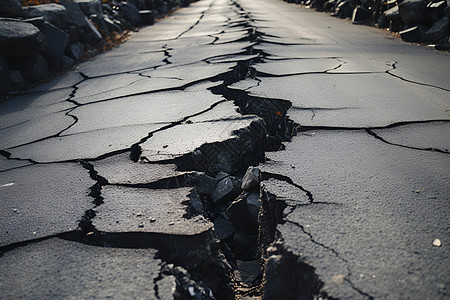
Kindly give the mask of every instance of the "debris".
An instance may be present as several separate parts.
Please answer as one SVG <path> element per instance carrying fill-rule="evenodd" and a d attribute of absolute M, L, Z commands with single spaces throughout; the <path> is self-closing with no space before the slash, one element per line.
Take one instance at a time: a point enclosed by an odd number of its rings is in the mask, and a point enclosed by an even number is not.
<path fill-rule="evenodd" d="M 236 185 L 233 179 L 229 177 L 225 177 L 217 183 L 217 184 L 213 191 L 211 196 L 212 200 L 215 204 L 218 204 L 225 203 L 231 200 L 238 195 L 240 191 L 238 186 L 237 188 Z"/>
<path fill-rule="evenodd" d="M 346 278 L 346 276 L 342 274 L 337 274 L 339 275 L 334 275 L 332 278 L 332 279 L 334 283 L 339 285 L 343 283 L 344 283 L 344 282 Z"/>
<path fill-rule="evenodd" d="M 436 239 L 438 238 L 434 239 L 433 244 L 433 246 L 440 247 L 441 247 L 442 243 L 441 243 L 440 239 Z"/>
<path fill-rule="evenodd" d="M 261 174 L 260 170 L 256 167 L 254 167 L 250 166 L 247 170 L 242 180 L 242 189 L 245 190 L 250 190 L 254 189 L 258 187 L 261 180 Z"/>
<path fill-rule="evenodd" d="M 259 222 L 258 218 L 260 210 L 262 206 L 262 202 L 260 198 L 259 192 L 252 192 L 247 196 L 246 201 L 247 207 L 250 217 L 250 221 L 255 225 L 259 224 Z"/>
<path fill-rule="evenodd" d="M 214 221 L 214 228 L 217 235 L 220 240 L 224 240 L 231 236 L 235 231 L 236 230 L 231 221 L 227 213 L 225 212 L 224 212 L 220 215 Z"/>

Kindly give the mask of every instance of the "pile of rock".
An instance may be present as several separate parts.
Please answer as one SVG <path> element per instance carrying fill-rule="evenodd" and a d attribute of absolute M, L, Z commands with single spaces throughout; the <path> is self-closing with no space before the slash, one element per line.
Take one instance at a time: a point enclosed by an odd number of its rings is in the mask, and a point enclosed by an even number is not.
<path fill-rule="evenodd" d="M 450 50 L 450 26 L 449 22 L 450 14 L 450 0 L 342 0 L 286 0 L 287 2 L 292 3 L 302 4 L 320 11 L 327 11 L 340 18 L 351 18 L 353 23 L 358 24 L 367 24 L 376 25 L 381 28 L 388 28 L 392 32 L 398 32 L 404 41 L 411 42 L 420 42 L 424 43 L 435 44 L 436 49 L 445 50 Z"/>
<path fill-rule="evenodd" d="M 234 274 L 236 280 L 250 286 L 261 279 L 260 256 L 258 245 L 259 221 L 259 215 L 262 205 L 260 194 L 261 171 L 255 167 L 249 167 L 242 179 L 220 171 L 214 178 L 207 175 L 203 175 L 197 184 L 197 188 L 198 194 L 191 194 L 191 204 L 190 208 L 192 215 L 201 214 L 206 215 L 214 224 L 214 229 L 218 238 L 221 240 L 225 255 L 235 271 Z M 200 198 L 204 199 L 202 202 Z"/>
<path fill-rule="evenodd" d="M 125 31 L 140 25 L 150 25 L 154 23 L 155 17 L 161 17 L 177 7 L 189 5 L 193 0 L 129 0 L 128 2 L 112 0 L 104 3 L 100 0 L 59 0 L 58 3 L 43 4 L 32 6 L 22 6 L 18 0 L 0 0 L 0 96 L 5 95 L 11 88 L 22 89 L 30 87 L 33 83 L 49 77 L 57 72 L 71 67 L 82 58 L 83 54 L 95 54 L 100 45 L 106 40 L 114 39 Z"/>

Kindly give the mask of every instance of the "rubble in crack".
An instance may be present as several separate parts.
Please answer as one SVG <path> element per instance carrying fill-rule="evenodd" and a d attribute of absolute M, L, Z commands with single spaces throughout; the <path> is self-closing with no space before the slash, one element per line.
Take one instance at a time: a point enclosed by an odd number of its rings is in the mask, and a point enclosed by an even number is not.
<path fill-rule="evenodd" d="M 354 24 L 364 24 L 375 25 L 380 28 L 385 28 L 394 33 L 398 33 L 404 41 L 416 43 L 426 43 L 439 50 L 450 50 L 450 29 L 449 25 L 450 11 L 450 7 L 448 1 L 407 0 L 401 1 L 392 0 L 388 1 L 374 0 L 329 0 L 284 0 L 287 2 L 301 4 L 319 11 L 324 11 L 329 12 L 335 16 L 341 18 L 350 18 Z"/>

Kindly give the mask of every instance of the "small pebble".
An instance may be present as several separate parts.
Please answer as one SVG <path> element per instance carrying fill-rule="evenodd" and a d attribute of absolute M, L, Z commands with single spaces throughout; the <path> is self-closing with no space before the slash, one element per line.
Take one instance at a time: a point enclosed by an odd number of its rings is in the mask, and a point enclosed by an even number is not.
<path fill-rule="evenodd" d="M 17 212 L 17 209 L 13 209 L 13 212 Z"/>
<path fill-rule="evenodd" d="M 89 232 L 85 235 L 88 236 L 93 235 L 95 233 L 93 232 Z"/>
<path fill-rule="evenodd" d="M 440 240 L 441 239 L 435 239 L 433 242 L 433 246 L 440 247 L 442 244 Z"/>
<path fill-rule="evenodd" d="M 168 225 L 172 226 L 176 223 L 173 222 L 170 222 Z"/>
<path fill-rule="evenodd" d="M 143 213 L 142 212 L 138 212 L 136 215 L 137 217 L 138 215 L 138 217 L 143 215 Z"/>
<path fill-rule="evenodd" d="M 138 225 L 139 228 L 143 228 L 144 226 L 144 224 L 142 223 Z"/>
<path fill-rule="evenodd" d="M 151 218 L 150 221 L 152 223 L 156 222 L 156 219 L 155 218 Z"/>

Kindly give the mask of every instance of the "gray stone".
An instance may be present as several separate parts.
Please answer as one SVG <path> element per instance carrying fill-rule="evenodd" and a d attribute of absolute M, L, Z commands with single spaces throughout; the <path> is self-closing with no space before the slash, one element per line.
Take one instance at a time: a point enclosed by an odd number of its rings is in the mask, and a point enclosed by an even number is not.
<path fill-rule="evenodd" d="M 60 0 L 60 4 L 61 4 L 66 8 L 67 12 L 67 17 L 68 17 L 67 21 L 70 25 L 71 24 L 75 25 L 79 27 L 84 27 L 88 26 L 85 16 L 78 4 L 72 1 L 68 0 Z"/>
<path fill-rule="evenodd" d="M 447 6 L 447 5 L 446 1 L 440 1 L 436 2 L 432 2 L 428 3 L 427 8 L 427 13 L 430 18 L 434 21 L 438 21 L 439 19 L 445 15 L 445 10 Z"/>
<path fill-rule="evenodd" d="M 383 16 L 384 16 L 389 20 L 400 19 L 399 8 L 397 5 L 383 12 Z"/>
<path fill-rule="evenodd" d="M 76 62 L 71 58 L 67 56 L 64 56 L 62 62 L 62 68 L 64 69 L 68 69 L 74 66 Z"/>
<path fill-rule="evenodd" d="M 65 28 L 67 23 L 67 13 L 66 8 L 62 5 L 54 3 L 49 4 L 44 4 L 24 7 L 23 10 L 24 14 L 27 18 L 42 17 L 47 21 L 51 23 L 55 26 L 59 28 Z"/>
<path fill-rule="evenodd" d="M 19 17 L 23 16 L 23 12 L 21 3 L 17 0 L 0 0 L 0 17 Z"/>
<path fill-rule="evenodd" d="M 155 21 L 154 18 L 154 12 L 150 10 L 140 10 L 139 12 L 140 20 L 140 24 L 147 25 L 153 25 Z"/>
<path fill-rule="evenodd" d="M 68 56 L 72 58 L 77 61 L 78 61 L 84 52 L 84 45 L 81 43 L 79 41 L 68 46 L 68 48 L 66 52 Z"/>
<path fill-rule="evenodd" d="M 89 18 L 97 27 L 102 35 L 103 36 L 109 36 L 109 30 L 107 25 L 104 20 L 104 17 L 96 14 L 93 14 L 89 16 Z"/>
<path fill-rule="evenodd" d="M 0 20 L 0 55 L 7 55 L 17 57 L 22 57 L 39 53 L 44 49 L 45 42 L 44 37 L 37 27 L 31 24 L 23 22 L 8 21 Z"/>
<path fill-rule="evenodd" d="M 97 0 L 74 0 L 73 2 L 77 4 L 86 16 L 89 16 L 93 14 L 96 14 L 102 17 L 103 13 L 101 5 L 101 1 Z"/>
<path fill-rule="evenodd" d="M 407 42 L 419 42 L 423 40 L 423 37 L 424 31 L 421 26 L 415 26 L 410 28 L 409 28 L 400 32 L 399 33 L 402 39 Z"/>
<path fill-rule="evenodd" d="M 72 44 L 77 42 L 80 41 L 81 35 L 81 31 L 80 27 L 73 25 L 69 25 L 65 32 L 69 34 L 69 43 Z"/>
<path fill-rule="evenodd" d="M 353 10 L 352 19 L 352 23 L 356 24 L 360 24 L 365 22 L 371 19 L 372 17 L 372 13 L 367 9 L 363 7 L 358 6 Z"/>
<path fill-rule="evenodd" d="M 447 6 L 444 10 L 445 15 L 450 18 L 450 6 Z"/>
<path fill-rule="evenodd" d="M 253 224 L 258 225 L 259 223 L 259 213 L 262 206 L 262 202 L 260 198 L 259 192 L 252 192 L 247 196 L 246 201 L 246 203 L 248 211 L 250 216 L 250 220 Z"/>
<path fill-rule="evenodd" d="M 10 83 L 14 86 L 23 87 L 21 88 L 25 87 L 26 84 L 24 79 L 20 71 L 18 70 L 11 70 L 10 69 L 9 74 Z"/>
<path fill-rule="evenodd" d="M 237 263 L 241 280 L 245 283 L 249 285 L 251 285 L 262 273 L 259 260 L 246 261 L 242 261 L 238 260 Z"/>
<path fill-rule="evenodd" d="M 32 24 L 37 27 L 39 28 L 43 25 L 45 21 L 44 17 L 33 17 L 35 18 L 30 18 L 23 21 L 31 24 Z"/>
<path fill-rule="evenodd" d="M 104 15 L 103 20 L 105 24 L 110 32 L 121 32 L 122 30 L 120 26 L 113 20 L 108 16 L 106 15 Z"/>
<path fill-rule="evenodd" d="M 224 172 L 221 171 L 217 173 L 215 178 L 214 179 L 216 182 L 217 183 L 227 177 L 231 177 L 229 176 L 231 175 Z"/>
<path fill-rule="evenodd" d="M 93 23 L 86 17 L 85 18 L 85 19 L 88 25 L 85 29 L 84 33 L 85 34 L 81 36 L 82 41 L 89 44 L 93 45 L 99 41 L 102 40 L 102 36 Z"/>
<path fill-rule="evenodd" d="M 221 240 L 224 240 L 230 237 L 236 230 L 236 229 L 233 225 L 233 224 L 230 220 L 229 216 L 225 213 L 223 213 L 217 217 L 214 221 L 214 229 L 218 238 Z"/>
<path fill-rule="evenodd" d="M 346 18 L 351 16 L 353 11 L 353 7 L 351 6 L 350 1 L 344 0 L 339 3 L 335 11 L 335 15 L 338 17 L 342 18 Z"/>
<path fill-rule="evenodd" d="M 394 32 L 399 32 L 405 29 L 406 27 L 406 26 L 402 21 L 401 19 L 391 19 L 389 23 L 389 31 Z"/>
<path fill-rule="evenodd" d="M 216 183 L 215 179 L 207 175 L 202 175 L 204 176 L 201 176 L 198 182 L 197 186 L 200 193 L 206 194 L 211 196 L 216 184 Z"/>
<path fill-rule="evenodd" d="M 131 23 L 134 26 L 138 25 L 140 22 L 140 17 L 139 10 L 132 4 L 130 3 L 126 3 L 121 5 L 119 11 L 127 21 Z"/>
<path fill-rule="evenodd" d="M 424 2 L 421 0 L 406 0 L 399 4 L 399 13 L 402 20 L 405 24 L 421 23 L 425 21 L 426 19 L 426 9 L 425 11 L 426 6 Z"/>
<path fill-rule="evenodd" d="M 34 82 L 46 78 L 49 74 L 49 70 L 48 65 L 46 61 L 42 55 L 37 54 L 33 56 L 21 59 L 19 69 L 23 76 L 27 81 Z"/>
<path fill-rule="evenodd" d="M 261 179 L 261 175 L 260 170 L 256 167 L 254 167 L 250 166 L 247 170 L 242 180 L 242 189 L 245 190 L 250 190 L 258 188 Z"/>
<path fill-rule="evenodd" d="M 212 200 L 215 204 L 218 204 L 225 203 L 235 198 L 240 192 L 239 188 L 237 188 L 233 181 L 230 177 L 227 177 L 218 182 L 213 191 L 211 196 Z"/>
<path fill-rule="evenodd" d="M 425 39 L 430 42 L 436 42 L 443 38 L 448 34 L 449 22 L 449 17 L 445 16 L 433 24 L 425 33 Z"/>
<path fill-rule="evenodd" d="M 6 59 L 2 56 L 0 56 L 0 97 L 4 95 L 8 92 L 10 83 L 8 65 Z"/>
<path fill-rule="evenodd" d="M 197 214 L 203 214 L 204 210 L 202 202 L 200 198 L 195 189 L 193 189 L 190 193 L 189 195 L 191 207 L 191 213 L 193 209 L 194 211 L 194 213 Z"/>
<path fill-rule="evenodd" d="M 63 61 L 65 49 L 69 39 L 69 35 L 62 30 L 58 28 L 47 22 L 41 27 L 41 31 L 45 38 L 46 43 L 45 48 L 45 54 L 49 59 L 50 65 L 54 68 L 59 68 Z"/>

